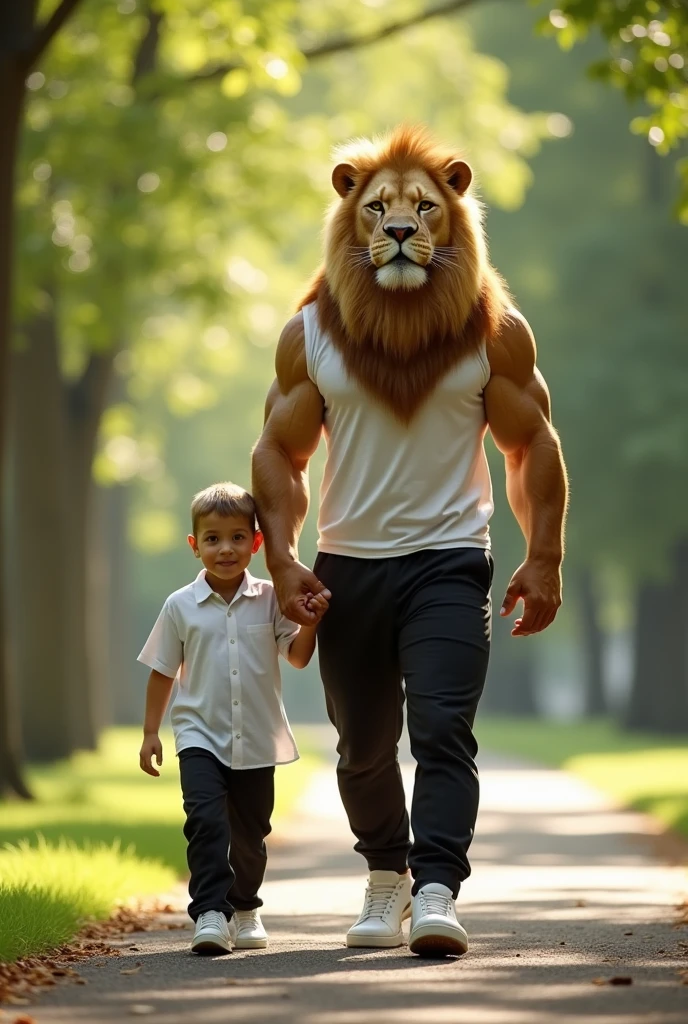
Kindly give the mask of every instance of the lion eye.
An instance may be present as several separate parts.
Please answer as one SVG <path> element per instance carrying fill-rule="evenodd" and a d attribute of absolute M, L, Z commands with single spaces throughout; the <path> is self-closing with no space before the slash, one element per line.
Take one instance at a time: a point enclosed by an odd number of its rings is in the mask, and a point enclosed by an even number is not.
<path fill-rule="evenodd" d="M 420 212 L 426 212 L 434 208 L 435 208 L 436 204 L 427 200 L 425 200 L 420 203 L 418 208 Z"/>
<path fill-rule="evenodd" d="M 368 209 L 374 212 L 384 212 L 384 207 L 381 201 L 374 201 L 368 204 Z"/>

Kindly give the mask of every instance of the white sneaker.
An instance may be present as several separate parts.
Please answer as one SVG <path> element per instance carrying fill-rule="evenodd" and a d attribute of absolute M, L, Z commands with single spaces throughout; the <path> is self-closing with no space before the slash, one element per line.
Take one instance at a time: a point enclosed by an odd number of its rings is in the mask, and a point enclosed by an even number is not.
<path fill-rule="evenodd" d="M 409 941 L 409 950 L 421 956 L 434 957 L 465 954 L 468 948 L 468 939 L 466 931 L 457 920 L 455 906 L 452 891 L 445 885 L 438 883 L 428 883 L 422 887 L 412 900 L 412 920 Z"/>
<path fill-rule="evenodd" d="M 404 939 L 402 928 L 402 921 L 410 916 L 411 898 L 411 880 L 409 874 L 399 875 L 396 871 L 375 870 L 370 872 L 369 881 L 365 896 L 364 906 L 359 918 L 347 933 L 346 944 L 350 947 L 390 948 L 403 945 Z"/>
<path fill-rule="evenodd" d="M 236 911 L 228 924 L 234 946 L 238 949 L 251 949 L 266 948 L 268 944 L 268 936 L 262 923 L 258 910 Z"/>
<path fill-rule="evenodd" d="M 230 937 L 227 919 L 224 913 L 212 910 L 200 914 L 196 922 L 194 935 L 191 945 L 191 951 L 198 953 L 226 953 L 231 951 Z"/>

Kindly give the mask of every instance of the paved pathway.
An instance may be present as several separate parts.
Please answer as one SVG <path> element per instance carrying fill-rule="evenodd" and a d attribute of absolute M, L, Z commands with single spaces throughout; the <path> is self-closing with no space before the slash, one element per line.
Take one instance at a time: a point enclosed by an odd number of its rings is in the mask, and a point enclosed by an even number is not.
<path fill-rule="evenodd" d="M 676 906 L 687 890 L 685 870 L 666 864 L 647 818 L 614 811 L 598 793 L 563 773 L 485 757 L 482 766 L 482 809 L 472 854 L 475 873 L 462 890 L 459 913 L 472 941 L 469 954 L 460 960 L 422 961 L 404 950 L 374 951 L 347 950 L 342 941 L 346 928 L 360 909 L 364 883 L 363 862 L 351 851 L 351 841 L 330 767 L 316 775 L 295 817 L 272 846 L 269 872 L 263 892 L 271 946 L 266 952 L 239 952 L 223 958 L 200 958 L 188 953 L 189 931 L 156 932 L 133 936 L 121 945 L 125 956 L 81 967 L 87 986 L 63 986 L 42 997 L 30 1013 L 38 1024 L 115 1024 L 140 1011 L 151 1024 L 221 1024 L 509 1024 L 688 1024 L 688 985 L 681 985 L 680 971 L 688 969 L 688 928 L 676 928 Z M 632 976 L 630 987 L 593 983 L 614 976 Z M 123 975 L 120 970 L 142 964 L 139 973 Z"/>

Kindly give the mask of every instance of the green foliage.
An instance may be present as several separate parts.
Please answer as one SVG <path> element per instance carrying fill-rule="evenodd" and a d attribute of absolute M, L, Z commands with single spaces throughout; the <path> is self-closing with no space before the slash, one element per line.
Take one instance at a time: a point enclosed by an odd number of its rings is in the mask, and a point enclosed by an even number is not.
<path fill-rule="evenodd" d="M 609 53 L 604 59 L 595 61 L 589 69 L 592 76 L 621 89 L 630 101 L 643 100 L 649 109 L 649 114 L 633 118 L 632 131 L 645 136 L 661 155 L 679 147 L 688 136 L 688 7 L 683 0 L 562 0 L 558 9 L 553 9 L 540 25 L 542 31 L 555 35 L 563 48 L 567 49 L 586 36 L 592 27 L 598 28 L 609 44 Z M 683 160 L 678 165 L 682 186 L 678 207 L 680 219 L 688 225 L 688 160 Z"/>
<path fill-rule="evenodd" d="M 571 771 L 624 805 L 652 814 L 664 825 L 688 836 L 688 747 L 676 747 L 674 740 L 651 734 L 622 732 L 614 723 L 604 720 L 573 722 L 558 722 L 522 719 L 518 721 L 492 718 L 479 718 L 476 730 L 481 747 L 494 752 L 503 752 L 534 762 Z"/>
<path fill-rule="evenodd" d="M 85 919 L 104 919 L 111 913 L 115 905 L 132 897 L 152 894 L 169 888 L 175 880 L 174 873 L 158 861 L 143 860 L 135 856 L 131 849 L 122 849 L 118 843 L 79 846 L 64 838 L 55 844 L 48 843 L 42 835 L 35 842 L 21 841 L 15 846 L 7 844 L 0 853 L 0 961 L 10 961 L 57 947 L 72 937 Z"/>

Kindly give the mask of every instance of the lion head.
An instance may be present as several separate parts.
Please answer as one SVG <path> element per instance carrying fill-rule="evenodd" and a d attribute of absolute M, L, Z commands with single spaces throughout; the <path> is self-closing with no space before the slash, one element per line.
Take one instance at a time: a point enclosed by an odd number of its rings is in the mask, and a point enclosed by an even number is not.
<path fill-rule="evenodd" d="M 509 304 L 503 284 L 489 263 L 480 207 L 470 190 L 472 171 L 459 155 L 436 144 L 425 128 L 402 126 L 376 143 L 361 139 L 342 148 L 331 179 L 338 196 L 325 222 L 325 261 L 302 304 L 317 300 L 320 322 L 342 354 L 349 373 L 407 423 L 448 369 L 497 330 Z"/>

